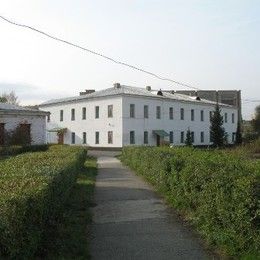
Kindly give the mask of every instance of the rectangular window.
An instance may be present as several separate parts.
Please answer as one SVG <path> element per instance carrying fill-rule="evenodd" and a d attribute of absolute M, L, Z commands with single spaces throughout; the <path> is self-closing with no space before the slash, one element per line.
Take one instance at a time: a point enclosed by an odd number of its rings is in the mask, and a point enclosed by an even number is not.
<path fill-rule="evenodd" d="M 180 142 L 183 143 L 184 143 L 184 131 L 182 131 L 181 134 L 181 138 Z"/>
<path fill-rule="evenodd" d="M 86 120 L 86 107 L 83 107 L 82 110 L 82 120 Z"/>
<path fill-rule="evenodd" d="M 85 144 L 86 144 L 86 132 L 83 132 L 82 139 L 82 143 Z"/>
<path fill-rule="evenodd" d="M 204 143 L 204 132 L 201 132 L 200 135 L 200 139 L 201 143 Z"/>
<path fill-rule="evenodd" d="M 191 133 L 191 139 L 192 143 L 194 143 L 195 137 L 195 135 L 193 131 Z"/>
<path fill-rule="evenodd" d="M 228 116 L 226 112 L 224 115 L 225 124 L 226 123 L 228 122 Z"/>
<path fill-rule="evenodd" d="M 108 118 L 112 118 L 113 116 L 113 105 L 108 105 Z"/>
<path fill-rule="evenodd" d="M 174 142 L 173 135 L 173 131 L 170 131 L 169 134 L 170 135 L 169 138 L 169 142 L 172 144 Z"/>
<path fill-rule="evenodd" d="M 130 104 L 130 118 L 135 118 L 135 105 L 134 104 Z"/>
<path fill-rule="evenodd" d="M 232 113 L 232 123 L 235 123 L 235 115 L 236 114 Z"/>
<path fill-rule="evenodd" d="M 47 122 L 50 122 L 50 112 L 47 116 Z"/>
<path fill-rule="evenodd" d="M 130 144 L 135 144 L 135 131 L 130 131 Z"/>
<path fill-rule="evenodd" d="M 71 144 L 75 144 L 75 132 L 72 132 L 71 135 Z"/>
<path fill-rule="evenodd" d="M 60 121 L 62 122 L 63 121 L 63 117 L 64 113 L 63 110 L 60 110 Z"/>
<path fill-rule="evenodd" d="M 148 118 L 149 116 L 149 110 L 148 105 L 144 105 L 144 118 Z"/>
<path fill-rule="evenodd" d="M 184 108 L 181 108 L 180 111 L 180 119 L 183 120 L 184 120 Z"/>
<path fill-rule="evenodd" d="M 204 121 L 204 111 L 202 109 L 200 113 L 201 121 Z"/>
<path fill-rule="evenodd" d="M 75 109 L 73 109 L 75 108 L 71 109 L 71 120 L 74 121 L 75 119 Z"/>
<path fill-rule="evenodd" d="M 144 131 L 144 144 L 148 144 L 148 131 Z"/>
<path fill-rule="evenodd" d="M 99 117 L 99 106 L 95 106 L 95 118 L 98 119 Z"/>
<path fill-rule="evenodd" d="M 113 131 L 108 131 L 108 144 L 113 144 Z"/>
<path fill-rule="evenodd" d="M 160 106 L 156 106 L 156 119 L 161 119 L 161 107 Z"/>
<path fill-rule="evenodd" d="M 191 109 L 191 121 L 194 121 L 194 109 Z"/>
<path fill-rule="evenodd" d="M 173 120 L 173 107 L 170 107 L 169 110 L 169 119 L 172 120 Z"/>
<path fill-rule="evenodd" d="M 95 144 L 99 144 L 99 132 L 95 132 Z"/>

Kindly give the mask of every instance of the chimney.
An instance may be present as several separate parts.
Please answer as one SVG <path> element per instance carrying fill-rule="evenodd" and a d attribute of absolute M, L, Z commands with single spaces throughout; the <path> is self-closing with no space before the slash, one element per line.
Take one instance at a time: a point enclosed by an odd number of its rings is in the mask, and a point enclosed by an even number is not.
<path fill-rule="evenodd" d="M 121 87 L 120 83 L 115 83 L 113 84 L 115 89 L 117 89 L 121 88 Z"/>
<path fill-rule="evenodd" d="M 79 93 L 80 95 L 81 96 L 90 94 L 95 92 L 95 90 L 93 89 L 87 89 L 84 91 Z"/>
<path fill-rule="evenodd" d="M 151 86 L 146 86 L 146 90 L 149 91 L 151 91 Z"/>
<path fill-rule="evenodd" d="M 163 96 L 163 91 L 162 93 L 161 88 L 157 93 L 158 94 L 156 95 Z"/>

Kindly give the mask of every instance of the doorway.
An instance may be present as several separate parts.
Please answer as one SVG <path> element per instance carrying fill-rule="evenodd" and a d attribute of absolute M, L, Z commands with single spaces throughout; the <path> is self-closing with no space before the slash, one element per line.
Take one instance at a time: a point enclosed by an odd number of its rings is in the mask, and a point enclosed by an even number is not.
<path fill-rule="evenodd" d="M 156 145 L 159 146 L 160 146 L 161 142 L 161 139 L 159 135 L 156 135 Z"/>
<path fill-rule="evenodd" d="M 58 144 L 62 144 L 63 146 L 64 142 L 64 133 L 63 132 L 59 132 L 57 133 L 58 137 Z"/>

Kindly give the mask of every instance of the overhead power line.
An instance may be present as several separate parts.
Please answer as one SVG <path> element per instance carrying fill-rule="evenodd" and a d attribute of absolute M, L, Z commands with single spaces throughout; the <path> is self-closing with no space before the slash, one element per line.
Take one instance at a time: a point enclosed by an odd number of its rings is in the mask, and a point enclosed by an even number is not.
<path fill-rule="evenodd" d="M 139 67 L 135 66 L 129 64 L 115 59 L 98 52 L 89 49 L 68 41 L 49 34 L 45 32 L 30 26 L 23 24 L 17 23 L 8 19 L 1 15 L 0 14 L 0 18 L 5 21 L 13 25 L 21 27 L 32 30 L 33 31 L 43 35 L 54 40 L 55 40 L 82 50 L 101 57 L 117 64 L 125 66 L 130 68 L 144 73 L 154 77 L 160 80 L 166 81 L 185 87 L 197 90 L 201 90 L 188 84 L 177 81 L 170 78 L 163 77 L 155 73 L 146 70 Z"/>

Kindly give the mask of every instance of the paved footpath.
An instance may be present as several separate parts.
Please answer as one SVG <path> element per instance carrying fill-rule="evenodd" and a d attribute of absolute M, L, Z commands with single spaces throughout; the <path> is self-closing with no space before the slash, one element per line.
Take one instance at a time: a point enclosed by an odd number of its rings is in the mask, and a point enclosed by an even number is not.
<path fill-rule="evenodd" d="M 119 160 L 113 157 L 107 152 L 90 152 L 90 154 L 97 156 L 99 169 L 97 177 L 94 202 L 97 204 L 92 210 L 93 214 L 93 223 L 91 227 L 91 233 L 90 252 L 92 259 L 131 260 L 145 259 L 149 260 L 174 259 L 214 259 L 203 248 L 196 237 L 181 222 L 155 193 L 150 185 L 146 184 L 143 180 L 121 164 Z"/>

